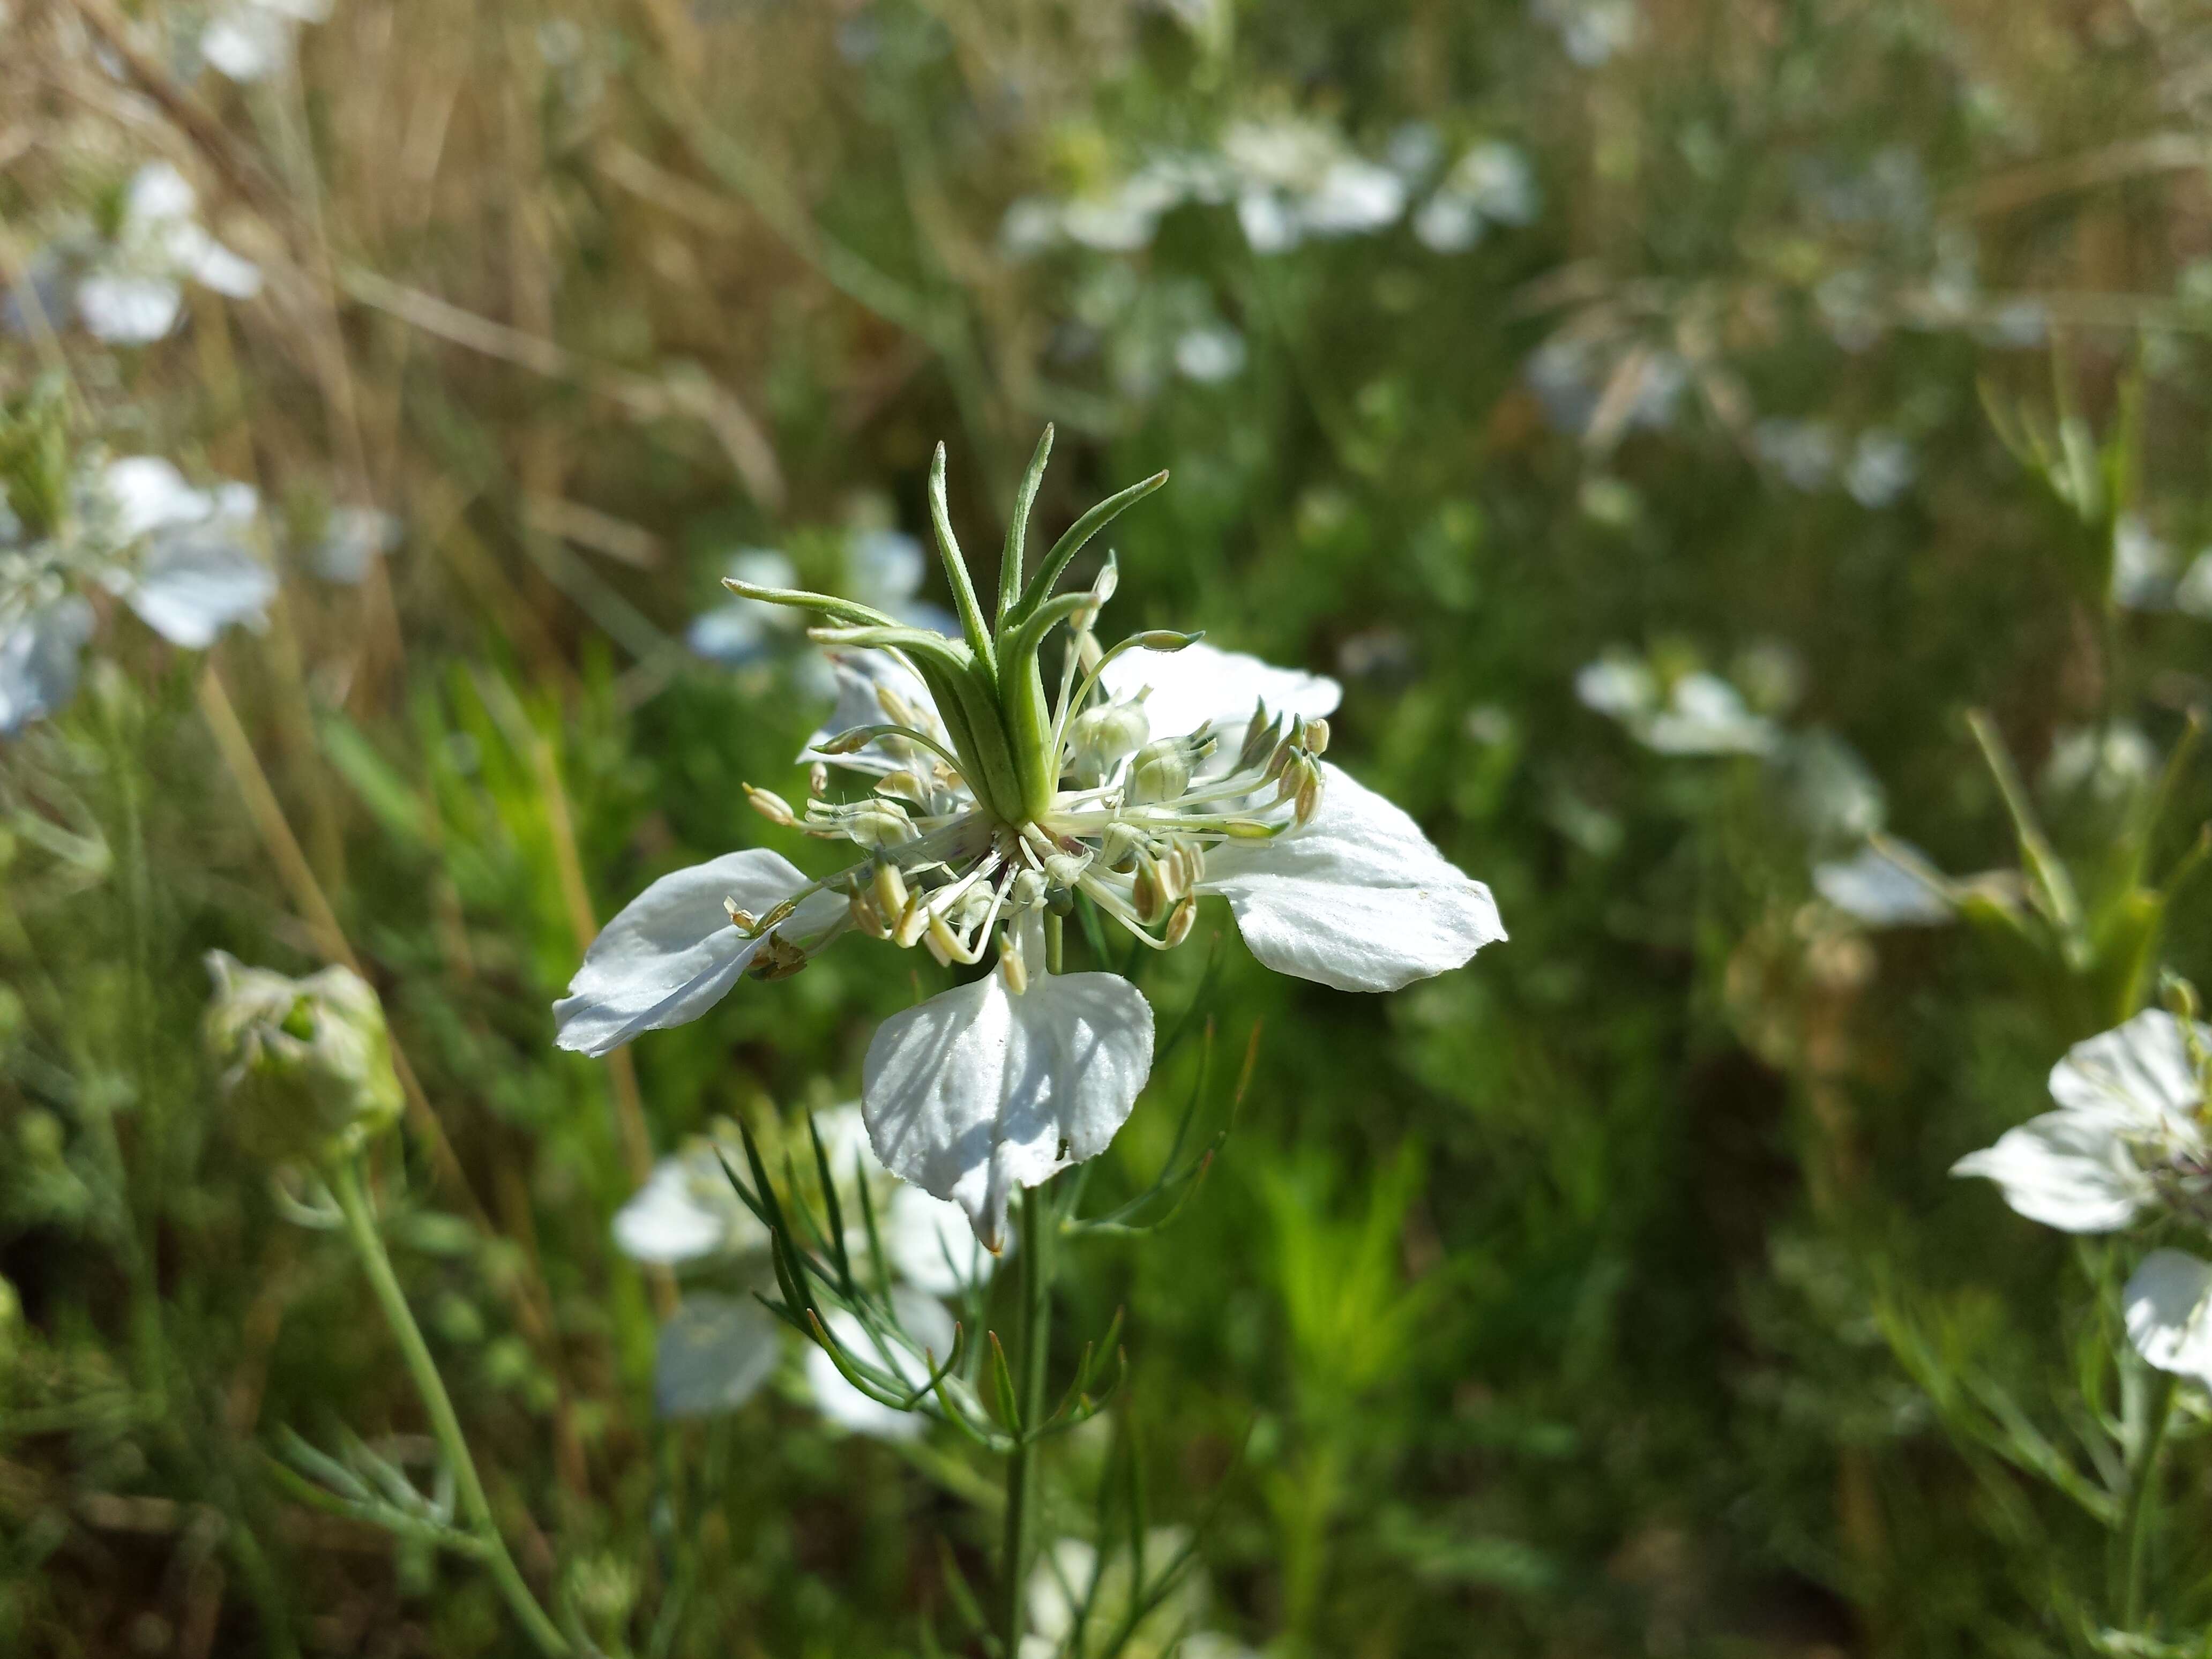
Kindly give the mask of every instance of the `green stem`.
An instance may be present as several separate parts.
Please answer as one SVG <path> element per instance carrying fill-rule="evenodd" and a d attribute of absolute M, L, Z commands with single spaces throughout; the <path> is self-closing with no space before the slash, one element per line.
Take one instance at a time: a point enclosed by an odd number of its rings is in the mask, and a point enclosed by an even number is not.
<path fill-rule="evenodd" d="M 532 1595 L 507 1550 L 444 1383 L 398 1280 L 377 1226 L 371 1200 L 358 1159 L 347 1159 L 329 1172 L 331 1184 L 357 1254 L 412 1376 L 443 1455 L 454 1476 L 462 1510 L 483 1547 L 483 1560 L 517 1618 L 540 1650 L 555 1659 L 567 1659 L 572 1648 Z"/>
<path fill-rule="evenodd" d="M 2160 1370 L 2153 1378 L 2141 1443 L 2132 1464 L 2129 1490 L 2120 1526 L 2124 1553 L 2121 1600 L 2121 1630 L 2133 1632 L 2141 1626 L 2149 1538 L 2155 1506 L 2154 1502 L 2159 1461 L 2170 1421 L 2178 1379 L 2172 1373 Z"/>
<path fill-rule="evenodd" d="M 1018 1417 L 1012 1425 L 1018 1440 L 1007 1468 L 1002 1581 L 1002 1653 L 1011 1659 L 1018 1653 L 1024 1630 L 1024 1593 L 1034 1553 L 1038 1481 L 1036 1459 L 1041 1439 L 1039 1426 L 1046 1408 L 1047 1364 L 1051 1314 L 1051 1250 L 1054 1230 L 1052 1212 L 1040 1188 L 1023 1189 L 1016 1249 L 1018 1274 L 1016 1371 L 1018 1403 L 1008 1402 Z"/>

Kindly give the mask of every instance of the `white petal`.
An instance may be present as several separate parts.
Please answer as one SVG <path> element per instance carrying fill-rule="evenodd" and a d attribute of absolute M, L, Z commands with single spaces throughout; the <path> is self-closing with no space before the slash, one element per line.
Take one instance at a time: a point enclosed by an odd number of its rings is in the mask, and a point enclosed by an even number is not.
<path fill-rule="evenodd" d="M 728 1257 L 767 1246 L 766 1232 L 737 1194 L 712 1144 L 699 1144 L 680 1155 L 659 1160 L 647 1182 L 616 1216 L 612 1230 L 617 1247 L 635 1261 L 672 1267 L 706 1259 Z"/>
<path fill-rule="evenodd" d="M 232 81 L 248 84 L 264 79 L 283 63 L 289 45 L 283 20 L 268 16 L 256 7 L 240 6 L 210 23 L 200 37 L 199 53 L 205 62 Z"/>
<path fill-rule="evenodd" d="M 1578 700 L 1595 711 L 1620 720 L 1641 720 L 1653 709 L 1660 692 L 1655 675 L 1641 659 L 1619 653 L 1610 653 L 1586 665 L 1577 673 L 1575 683 Z"/>
<path fill-rule="evenodd" d="M 2212 1317 L 2208 1317 L 2208 1292 L 2212 1292 L 2212 1264 L 2182 1251 L 2161 1248 L 2145 1258 L 2123 1290 L 2123 1310 L 2129 1335 L 2139 1354 L 2153 1366 L 2212 1385 Z"/>
<path fill-rule="evenodd" d="M 697 657 L 726 666 L 738 667 L 759 659 L 770 649 L 767 623 L 761 613 L 769 608 L 756 602 L 735 599 L 709 609 L 694 618 L 685 632 L 686 645 Z"/>
<path fill-rule="evenodd" d="M 325 580 L 355 586 L 365 580 L 376 561 L 398 547 L 404 533 L 398 519 L 372 507 L 343 505 L 333 507 L 328 516 L 322 538 L 313 552 L 315 572 Z"/>
<path fill-rule="evenodd" d="M 686 1297 L 659 1334 L 656 1353 L 655 1401 L 658 1413 L 665 1418 L 702 1417 L 732 1411 L 748 1401 L 773 1371 L 781 1352 L 781 1328 L 775 1318 L 751 1299 L 695 1293 Z"/>
<path fill-rule="evenodd" d="M 1771 722 L 1749 710 L 1735 686 L 1714 675 L 1701 672 L 1686 675 L 1674 684 L 1667 708 L 1651 717 L 1640 734 L 1649 746 L 1660 753 L 1682 755 L 1767 754 L 1778 745 L 1780 733 Z"/>
<path fill-rule="evenodd" d="M 851 538 L 847 552 L 848 596 L 879 611 L 895 613 L 902 603 L 914 597 L 923 580 L 927 564 L 922 546 L 913 538 L 896 530 L 880 529 L 857 532 Z"/>
<path fill-rule="evenodd" d="M 100 340 L 116 344 L 143 344 L 165 337 L 174 327 L 181 312 L 182 295 L 178 284 L 167 279 L 100 271 L 85 277 L 76 287 L 76 307 L 86 329 Z"/>
<path fill-rule="evenodd" d="M 2075 1111 L 2101 1115 L 2136 1133 L 2167 1138 L 2192 1148 L 2203 1143 L 2193 1118 L 2201 1094 L 2181 1025 L 2170 1013 L 2155 1008 L 2139 1014 L 2120 1026 L 2075 1045 L 2054 1067 L 2048 1084 L 2053 1099 Z M 2212 1049 L 2212 1029 L 2198 1025 L 2199 1042 Z"/>
<path fill-rule="evenodd" d="M 818 1410 L 828 1419 L 854 1432 L 891 1441 L 914 1439 L 927 1431 L 928 1419 L 921 1413 L 899 1411 L 862 1393 L 847 1380 L 826 1352 L 810 1345 L 805 1359 L 806 1379 Z M 909 1389 L 920 1389 L 930 1374 L 921 1356 L 890 1341 L 880 1351 L 858 1317 L 843 1309 L 827 1310 L 823 1322 L 854 1359 L 900 1376 Z M 941 1366 L 950 1354 L 956 1334 L 951 1316 L 932 1297 L 895 1287 L 890 1297 L 900 1327 Z"/>
<path fill-rule="evenodd" d="M 274 571 L 225 532 L 213 529 L 175 532 L 158 538 L 137 575 L 125 585 L 123 596 L 143 619 L 171 642 L 191 649 L 204 649 L 214 642 L 225 626 L 239 622 L 258 627 L 277 586 Z"/>
<path fill-rule="evenodd" d="M 961 1206 L 933 1197 L 918 1187 L 902 1183 L 894 1189 L 880 1218 L 882 1244 L 890 1268 L 915 1288 L 941 1297 L 960 1297 L 971 1286 L 988 1280 L 999 1261 L 975 1237 Z"/>
<path fill-rule="evenodd" d="M 1099 682 L 1109 700 L 1133 698 L 1150 688 L 1143 706 L 1154 738 L 1187 736 L 1210 720 L 1231 751 L 1252 717 L 1256 704 L 1263 701 L 1271 716 L 1285 713 L 1302 719 L 1319 719 L 1336 710 L 1342 688 L 1332 678 L 1297 670 L 1279 668 L 1249 654 L 1224 651 L 1200 641 L 1176 653 L 1139 648 L 1126 652 L 1105 665 Z"/>
<path fill-rule="evenodd" d="M 155 456 L 133 456 L 112 460 L 104 470 L 100 481 L 117 513 L 113 533 L 123 541 L 133 540 L 155 529 L 200 523 L 216 512 L 215 497 L 190 485 L 173 463 Z"/>
<path fill-rule="evenodd" d="M 1954 913 L 1948 897 L 1923 876 L 1874 846 L 1867 846 L 1849 860 L 1825 861 L 1814 866 L 1812 877 L 1816 891 L 1831 904 L 1863 923 L 1878 927 L 1936 925 L 1948 921 Z"/>
<path fill-rule="evenodd" d="M 1012 995 L 994 972 L 885 1020 L 871 1044 L 864 1068 L 864 1109 L 876 1151 L 890 1170 L 933 1195 L 959 1203 L 987 1248 L 997 1248 L 1013 1190 L 1040 1183 L 1066 1165 L 1102 1153 L 1127 1118 L 1149 1073 L 1154 1038 L 1152 1008 L 1133 985 L 1110 974 L 1037 975 L 1023 996 Z"/>
<path fill-rule="evenodd" d="M 937 736 L 935 705 L 921 679 L 888 652 L 871 650 L 835 653 L 831 665 L 836 683 L 836 702 L 829 717 L 807 742 L 799 758 L 802 764 L 823 760 L 832 765 L 874 773 L 888 773 L 911 763 L 876 745 L 852 755 L 824 756 L 820 747 L 839 734 L 861 726 L 879 725 L 890 721 L 880 693 L 887 690 L 916 713 L 927 715 L 924 735 Z"/>
<path fill-rule="evenodd" d="M 2045 1113 L 2006 1133 L 1994 1146 L 1961 1158 L 1952 1167 L 1954 1176 L 1984 1177 L 1998 1183 L 2009 1206 L 2026 1218 L 2071 1233 L 2102 1233 L 2128 1226 L 2153 1196 L 2151 1186 L 2112 1122 L 2075 1111 Z"/>
<path fill-rule="evenodd" d="M 1306 228 L 1319 235 L 1346 235 L 1373 232 L 1392 223 L 1405 208 L 1405 184 L 1389 168 L 1357 158 L 1343 158 L 1330 164 L 1301 207 L 1299 215 Z"/>
<path fill-rule="evenodd" d="M 872 1183 L 888 1180 L 889 1176 L 869 1142 L 864 1114 L 858 1103 L 850 1103 L 812 1114 L 813 1132 L 819 1139 L 832 1174 L 842 1192 L 858 1170 L 860 1179 Z"/>
<path fill-rule="evenodd" d="M 35 610 L 0 636 L 0 735 L 12 734 L 31 721 L 52 714 L 67 703 L 76 687 L 79 653 L 92 631 L 94 618 L 90 606 L 80 596 L 66 595 Z"/>
<path fill-rule="evenodd" d="M 198 240 L 186 268 L 190 274 L 204 286 L 231 299 L 252 299 L 259 293 L 263 280 L 259 267 L 210 236 Z"/>
<path fill-rule="evenodd" d="M 191 218 L 197 208 L 197 190 L 170 161 L 157 160 L 142 166 L 134 174 L 125 191 L 123 212 L 127 227 L 156 227 Z"/>
<path fill-rule="evenodd" d="M 1506 937 L 1489 890 L 1446 860 L 1404 811 L 1324 761 L 1325 790 L 1312 820 L 1268 842 L 1226 842 L 1210 854 L 1200 890 L 1226 896 L 1252 953 L 1270 968 L 1345 990 L 1385 991 L 1462 966 L 1481 947 Z"/>
<path fill-rule="evenodd" d="M 766 939 L 747 938 L 732 924 L 725 908 L 726 897 L 756 915 L 764 915 L 806 885 L 805 876 L 778 854 L 754 848 L 677 872 L 656 880 L 610 922 L 585 955 L 565 997 L 553 1004 L 559 1047 L 600 1055 L 646 1030 L 666 1028 L 697 1018 L 726 994 Z M 826 891 L 809 897 L 780 931 L 796 942 L 828 929 L 842 915 L 846 901 Z"/>

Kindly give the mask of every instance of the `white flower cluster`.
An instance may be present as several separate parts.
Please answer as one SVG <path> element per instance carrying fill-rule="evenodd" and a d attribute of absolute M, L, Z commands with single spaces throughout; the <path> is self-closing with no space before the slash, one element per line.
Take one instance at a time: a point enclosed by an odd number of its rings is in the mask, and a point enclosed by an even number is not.
<path fill-rule="evenodd" d="M 1792 488 L 1810 494 L 1838 483 L 1862 507 L 1875 510 L 1895 503 L 1912 484 L 1917 470 L 1911 447 L 1900 435 L 1881 427 L 1866 428 L 1847 447 L 1827 422 L 1778 417 L 1763 418 L 1751 430 L 1753 451 Z"/>
<path fill-rule="evenodd" d="M 75 691 L 80 652 L 93 633 L 94 614 L 85 592 L 100 589 L 120 599 L 162 637 L 186 649 L 205 649 L 233 623 L 260 627 L 277 578 L 256 549 L 261 536 L 258 494 L 245 483 L 222 483 L 205 489 L 189 485 L 173 464 L 155 456 L 121 458 L 92 468 L 76 487 L 71 520 L 35 535 L 0 501 L 0 735 L 9 734 L 64 706 Z"/>
<path fill-rule="evenodd" d="M 1028 256 L 1065 243 L 1103 252 L 1132 253 L 1150 245 L 1164 215 L 1185 204 L 1231 205 L 1249 245 L 1261 254 L 1285 253 L 1307 241 L 1375 234 L 1397 223 L 1434 172 L 1441 145 L 1432 130 L 1416 126 L 1399 135 L 1386 162 L 1361 156 L 1334 128 L 1308 118 L 1279 117 L 1236 121 L 1224 129 L 1215 151 L 1161 151 L 1127 174 L 1072 198 L 1030 196 L 1012 204 L 1002 226 L 1002 243 L 1016 256 Z M 1413 219 L 1415 234 L 1437 252 L 1458 252 L 1475 246 L 1489 227 L 1524 225 L 1535 216 L 1539 203 L 1531 170 L 1521 151 L 1500 142 L 1482 142 L 1467 149 L 1435 184 Z"/>
<path fill-rule="evenodd" d="M 843 540 L 842 580 L 834 585 L 836 592 L 911 625 L 947 633 L 957 631 L 957 623 L 943 609 L 919 598 L 926 571 L 926 556 L 919 541 L 895 529 L 872 529 L 851 532 Z M 685 641 L 695 654 L 724 667 L 744 667 L 805 649 L 803 620 L 791 610 L 744 597 L 731 596 L 692 619 Z M 799 573 L 789 556 L 775 549 L 743 548 L 731 555 L 723 574 L 748 586 L 789 590 L 798 585 Z M 825 672 L 818 680 L 825 695 L 831 690 Z M 818 653 L 807 652 L 808 659 L 818 662 Z"/>
<path fill-rule="evenodd" d="M 734 1410 L 754 1396 L 773 1372 L 785 1346 L 781 1327 L 749 1292 L 774 1289 L 769 1233 L 736 1193 L 724 1159 L 742 1169 L 744 1157 L 734 1133 L 700 1139 L 657 1165 L 649 1181 L 616 1217 L 613 1231 L 617 1246 L 634 1260 L 696 1274 L 719 1273 L 749 1291 L 742 1297 L 696 1290 L 687 1294 L 659 1338 L 655 1402 L 665 1417 L 702 1416 Z M 897 1180 L 872 1156 L 858 1104 L 847 1104 L 817 1115 L 813 1124 L 850 1216 L 856 1212 L 860 1186 L 867 1186 L 887 1266 L 895 1278 L 890 1297 L 902 1330 L 944 1361 L 951 1352 L 954 1331 L 945 1300 L 960 1300 L 988 1279 L 998 1262 L 975 1242 L 962 1210 Z M 927 1430 L 926 1417 L 895 1411 L 854 1389 L 823 1348 L 808 1344 L 804 1360 L 806 1385 L 818 1411 L 844 1428 L 886 1440 L 914 1437 Z M 853 1314 L 835 1309 L 825 1315 L 833 1334 L 849 1351 L 878 1360 L 873 1340 Z M 927 1378 L 915 1357 L 896 1346 L 880 1359 L 917 1386 Z M 866 1241 L 856 1239 L 850 1248 L 864 1255 Z"/>
<path fill-rule="evenodd" d="M 231 298 L 247 299 L 258 295 L 263 280 L 258 268 L 217 240 L 198 221 L 198 192 L 171 163 L 155 161 L 138 169 L 124 189 L 111 234 L 91 240 L 74 292 L 78 320 L 96 337 L 113 344 L 143 344 L 162 338 L 174 329 L 182 313 L 184 281 L 191 280 Z"/>
<path fill-rule="evenodd" d="M 2172 1221 L 2200 1231 L 2212 1223 L 2212 1155 L 2206 1142 L 2207 1042 L 2212 1029 L 2153 1009 L 2071 1048 L 2050 1073 L 2049 1091 L 2057 1108 L 2005 1133 L 1993 1146 L 1958 1160 L 1953 1173 L 1995 1181 L 2012 1209 L 2028 1218 L 2070 1234 L 2112 1234 L 2151 1220 Z M 2212 1387 L 2212 1263 L 2179 1249 L 2159 1248 L 2146 1255 L 2123 1290 L 2124 1316 L 2130 1340 L 2148 1364 Z"/>
<path fill-rule="evenodd" d="M 1838 735 L 1821 728 L 1793 732 L 1779 718 L 1798 695 L 1794 659 L 1775 647 L 1745 653 L 1731 680 L 1692 663 L 1661 662 L 1617 647 L 1579 671 L 1575 689 L 1584 705 L 1618 721 L 1644 747 L 1669 757 L 1752 757 L 1772 766 L 1787 783 L 1793 813 L 1814 845 L 1813 885 L 1821 899 L 1867 927 L 1938 925 L 1954 916 L 1955 889 L 1916 848 L 1882 833 L 1887 807 L 1884 793 L 1856 751 Z"/>

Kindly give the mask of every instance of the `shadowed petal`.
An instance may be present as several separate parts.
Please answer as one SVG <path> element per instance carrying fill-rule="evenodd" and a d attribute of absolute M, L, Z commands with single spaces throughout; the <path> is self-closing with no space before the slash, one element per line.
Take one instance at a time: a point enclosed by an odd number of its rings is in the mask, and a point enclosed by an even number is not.
<path fill-rule="evenodd" d="M 1322 763 L 1325 781 L 1321 804 L 1311 821 L 1267 842 L 1226 842 L 1210 854 L 1199 890 L 1226 896 L 1252 953 L 1270 968 L 1347 991 L 1385 991 L 1462 966 L 1481 947 L 1506 937 L 1489 890 L 1448 862 L 1402 810 L 1332 765 Z"/>
<path fill-rule="evenodd" d="M 2207 1296 L 2212 1290 L 2212 1264 L 2182 1251 L 2162 1248 L 2145 1257 L 2122 1291 L 2124 1315 L 2130 1338 L 2144 1360 L 2153 1366 L 2212 1385 L 2212 1317 L 2208 1317 Z"/>
<path fill-rule="evenodd" d="M 806 1379 L 817 1407 L 824 1417 L 849 1431 L 888 1441 L 914 1440 L 926 1432 L 930 1419 L 919 1413 L 903 1412 L 866 1395 L 848 1381 L 826 1351 L 810 1344 L 805 1363 Z M 844 1309 L 832 1309 L 824 1314 L 825 1325 L 854 1360 L 896 1375 L 909 1390 L 921 1388 L 931 1374 L 923 1355 L 887 1340 L 880 1351 L 859 1317 Z M 942 1305 L 928 1296 L 900 1286 L 890 1292 L 891 1305 L 900 1328 L 940 1366 L 950 1355 L 955 1336 L 953 1319 Z"/>
<path fill-rule="evenodd" d="M 751 1299 L 696 1293 L 687 1296 L 660 1333 L 657 1346 L 654 1391 L 657 1413 L 664 1418 L 705 1417 L 735 1410 L 752 1397 L 773 1371 L 781 1352 L 781 1328 L 776 1319 Z"/>
<path fill-rule="evenodd" d="M 750 939 L 730 922 L 725 899 L 757 915 L 764 915 L 807 885 L 805 877 L 783 857 L 755 848 L 673 872 L 653 883 L 611 921 L 588 950 L 564 997 L 553 1004 L 559 1046 L 598 1056 L 646 1030 L 669 1027 L 697 1018 L 726 994 L 768 938 Z M 844 914 L 845 900 L 826 891 L 810 896 L 779 931 L 795 942 L 830 930 Z"/>
<path fill-rule="evenodd" d="M 2026 1218 L 2073 1234 L 2108 1232 L 2129 1225 L 2154 1194 L 2114 1122 L 2071 1110 L 2045 1113 L 2008 1132 L 1990 1147 L 1961 1158 L 1952 1167 L 1954 1176 L 1987 1178 L 1998 1183 L 2009 1206 Z"/>
<path fill-rule="evenodd" d="M 1012 1193 L 1103 1152 L 1129 1114 L 1150 1071 L 1153 1038 L 1152 1012 L 1139 991 L 1116 975 L 1038 975 L 1023 996 L 1010 994 L 1000 975 L 994 973 L 885 1020 L 871 1045 L 864 1069 L 864 1108 L 872 1142 L 888 1168 L 935 1197 L 959 1203 L 986 1248 L 997 1249 Z"/>
<path fill-rule="evenodd" d="M 66 704 L 73 694 L 77 678 L 79 653 L 92 630 L 94 618 L 90 606 L 81 597 L 68 595 L 40 607 L 0 635 L 0 735 L 12 734 L 33 720 L 50 715 Z"/>
<path fill-rule="evenodd" d="M 919 728 L 926 736 L 940 736 L 934 702 L 922 681 L 900 659 L 884 650 L 834 653 L 830 662 L 836 683 L 836 702 L 829 717 L 813 734 L 798 759 L 802 765 L 822 760 L 834 767 L 883 775 L 913 764 L 905 752 L 894 753 L 879 741 L 853 754 L 826 755 L 820 747 L 842 733 L 860 726 L 893 723 L 882 694 L 886 691 L 924 721 Z"/>
<path fill-rule="evenodd" d="M 225 627 L 237 622 L 258 629 L 278 584 L 272 570 L 218 523 L 201 528 L 157 536 L 139 572 L 122 588 L 126 603 L 154 629 L 173 643 L 192 650 L 211 646 Z"/>
<path fill-rule="evenodd" d="M 659 1160 L 647 1182 L 617 1213 L 611 1227 L 617 1246 L 634 1261 L 672 1267 L 707 1259 L 723 1259 L 767 1247 L 767 1233 L 738 1194 L 713 1144 L 696 1141 L 681 1154 Z"/>

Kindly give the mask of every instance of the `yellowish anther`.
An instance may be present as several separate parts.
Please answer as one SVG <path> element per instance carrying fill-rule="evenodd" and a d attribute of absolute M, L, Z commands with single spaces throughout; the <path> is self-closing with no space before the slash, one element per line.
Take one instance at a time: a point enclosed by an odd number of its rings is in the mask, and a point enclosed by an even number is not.
<path fill-rule="evenodd" d="M 1303 763 L 1302 775 L 1297 786 L 1294 811 L 1296 823 L 1302 827 L 1312 819 L 1321 802 L 1323 791 L 1323 781 L 1318 765 L 1310 760 Z"/>
<path fill-rule="evenodd" d="M 1161 882 L 1158 863 L 1149 856 L 1140 856 L 1132 890 L 1132 901 L 1139 920 L 1148 927 L 1157 922 L 1166 912 L 1169 901 Z"/>
<path fill-rule="evenodd" d="M 927 938 L 939 962 L 966 961 L 973 959 L 939 910 L 933 908 L 927 912 Z"/>
<path fill-rule="evenodd" d="M 910 894 L 906 906 L 900 911 L 891 933 L 894 942 L 902 948 L 911 947 L 922 937 L 932 918 L 932 912 L 924 905 L 921 893 Z"/>
<path fill-rule="evenodd" d="M 829 781 L 829 769 L 823 763 L 817 761 L 811 766 L 808 775 L 809 792 L 811 796 L 818 799 L 825 794 Z"/>
<path fill-rule="evenodd" d="M 726 896 L 724 902 L 726 914 L 732 925 L 749 936 L 756 936 L 760 930 L 758 920 L 750 913 L 740 908 L 732 897 Z"/>
<path fill-rule="evenodd" d="M 1303 745 L 1310 755 L 1318 757 L 1327 750 L 1330 736 L 1330 727 L 1326 719 L 1316 719 L 1304 723 L 1303 733 Z"/>
<path fill-rule="evenodd" d="M 750 805 L 765 818 L 783 827 L 793 827 L 798 822 L 797 814 L 787 801 L 774 792 L 757 787 L 748 782 L 742 786 Z"/>
<path fill-rule="evenodd" d="M 1178 945 L 1187 939 L 1194 927 L 1197 908 L 1195 897 L 1185 896 L 1176 907 L 1170 919 L 1164 937 L 1165 944 L 1171 947 Z"/>
<path fill-rule="evenodd" d="M 890 938 L 890 931 L 871 889 L 864 887 L 853 893 L 848 898 L 848 913 L 853 925 L 866 936 L 878 939 Z"/>
<path fill-rule="evenodd" d="M 878 860 L 875 866 L 872 878 L 872 886 L 875 902 L 884 917 L 902 917 L 908 906 L 909 893 L 899 868 L 887 860 Z"/>
<path fill-rule="evenodd" d="M 887 775 L 878 786 L 878 793 L 902 799 L 919 806 L 926 806 L 928 799 L 927 792 L 919 778 L 911 770 L 901 769 Z"/>
<path fill-rule="evenodd" d="M 1002 941 L 999 965 L 999 969 L 1010 993 L 1017 996 L 1024 994 L 1029 985 L 1029 974 L 1022 954 L 1010 935 Z"/>

